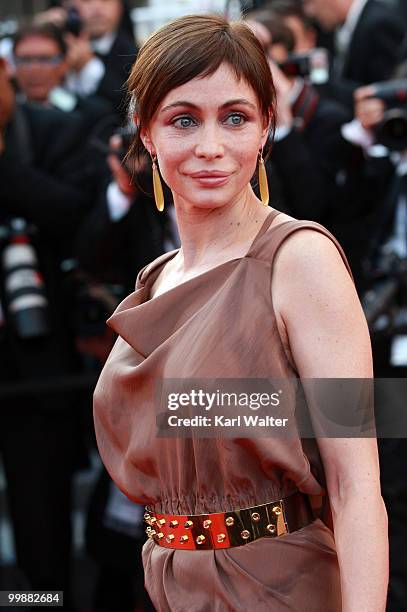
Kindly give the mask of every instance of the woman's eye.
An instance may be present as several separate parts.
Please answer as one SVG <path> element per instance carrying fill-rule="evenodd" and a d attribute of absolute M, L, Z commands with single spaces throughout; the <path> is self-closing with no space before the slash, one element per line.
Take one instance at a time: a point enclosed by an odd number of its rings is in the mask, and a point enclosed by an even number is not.
<path fill-rule="evenodd" d="M 195 126 L 197 123 L 192 117 L 186 116 L 182 116 L 177 118 L 172 121 L 172 125 L 178 128 L 185 129 Z M 245 122 L 245 118 L 242 114 L 238 113 L 232 113 L 228 115 L 224 121 L 225 124 L 235 126 L 240 126 Z"/>
<path fill-rule="evenodd" d="M 191 117 L 183 116 L 185 117 L 180 117 L 176 119 L 172 122 L 175 127 L 184 128 L 188 128 L 195 124 L 194 123 L 193 119 Z"/>
<path fill-rule="evenodd" d="M 230 125 L 238 126 L 243 124 L 245 119 L 243 115 L 237 113 L 233 113 L 228 116 L 225 122 L 229 124 Z"/>

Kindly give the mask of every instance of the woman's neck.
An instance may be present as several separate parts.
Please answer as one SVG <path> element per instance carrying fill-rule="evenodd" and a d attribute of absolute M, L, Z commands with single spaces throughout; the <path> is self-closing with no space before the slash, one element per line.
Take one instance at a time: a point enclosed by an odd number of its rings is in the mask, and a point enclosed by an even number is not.
<path fill-rule="evenodd" d="M 173 194 L 181 245 L 181 249 L 173 261 L 173 265 L 180 271 L 186 272 L 192 269 L 204 268 L 213 264 L 217 264 L 220 260 L 232 258 L 244 254 L 254 238 L 264 220 L 270 213 L 270 208 L 262 205 L 256 197 L 250 185 L 235 201 L 223 206 L 210 209 L 201 208 L 194 206 Z"/>

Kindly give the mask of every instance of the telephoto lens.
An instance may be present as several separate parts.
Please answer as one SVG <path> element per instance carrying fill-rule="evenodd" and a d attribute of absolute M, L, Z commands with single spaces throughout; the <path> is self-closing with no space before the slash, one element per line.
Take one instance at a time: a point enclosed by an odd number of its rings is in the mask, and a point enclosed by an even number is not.
<path fill-rule="evenodd" d="M 48 302 L 43 278 L 38 268 L 38 262 L 36 254 L 31 242 L 26 221 L 20 218 L 14 218 L 9 223 L 9 228 L 8 244 L 3 248 L 2 259 L 7 319 L 13 327 L 16 334 L 21 338 L 25 339 L 41 337 L 50 334 L 50 329 L 48 313 Z"/>
<path fill-rule="evenodd" d="M 407 149 L 407 79 L 401 79 L 377 83 L 372 85 L 373 92 L 371 97 L 382 99 L 386 106 L 382 121 L 376 125 L 374 129 L 376 142 L 386 147 L 391 151 L 403 151 Z"/>

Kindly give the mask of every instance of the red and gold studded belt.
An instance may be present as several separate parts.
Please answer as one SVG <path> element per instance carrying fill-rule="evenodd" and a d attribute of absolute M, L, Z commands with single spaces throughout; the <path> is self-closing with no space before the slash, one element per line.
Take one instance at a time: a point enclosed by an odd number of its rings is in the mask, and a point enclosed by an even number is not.
<path fill-rule="evenodd" d="M 149 538 L 159 545 L 171 549 L 200 550 L 229 548 L 246 544 L 263 537 L 277 537 L 297 530 L 309 524 L 316 518 L 313 512 L 309 498 L 306 494 L 297 491 L 292 494 L 279 500 L 247 508 L 224 512 L 194 515 L 178 515 L 154 513 L 146 507 L 145 519 L 148 524 L 146 531 Z"/>

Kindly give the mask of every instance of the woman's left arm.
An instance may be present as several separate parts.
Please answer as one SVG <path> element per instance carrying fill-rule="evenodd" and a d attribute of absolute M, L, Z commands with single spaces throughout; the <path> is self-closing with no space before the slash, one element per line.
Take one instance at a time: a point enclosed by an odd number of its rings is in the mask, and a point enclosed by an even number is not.
<path fill-rule="evenodd" d="M 313 230 L 303 229 L 294 233 L 280 248 L 276 256 L 273 269 L 272 290 L 274 307 L 280 328 L 284 328 L 291 355 L 301 378 L 373 378 L 371 347 L 367 324 L 352 280 L 335 245 L 328 237 Z M 379 464 L 376 438 L 318 438 L 318 445 L 324 466 L 334 525 L 335 539 L 341 576 L 342 612 L 385 612 L 388 582 L 388 525 L 386 509 L 381 495 Z"/>

